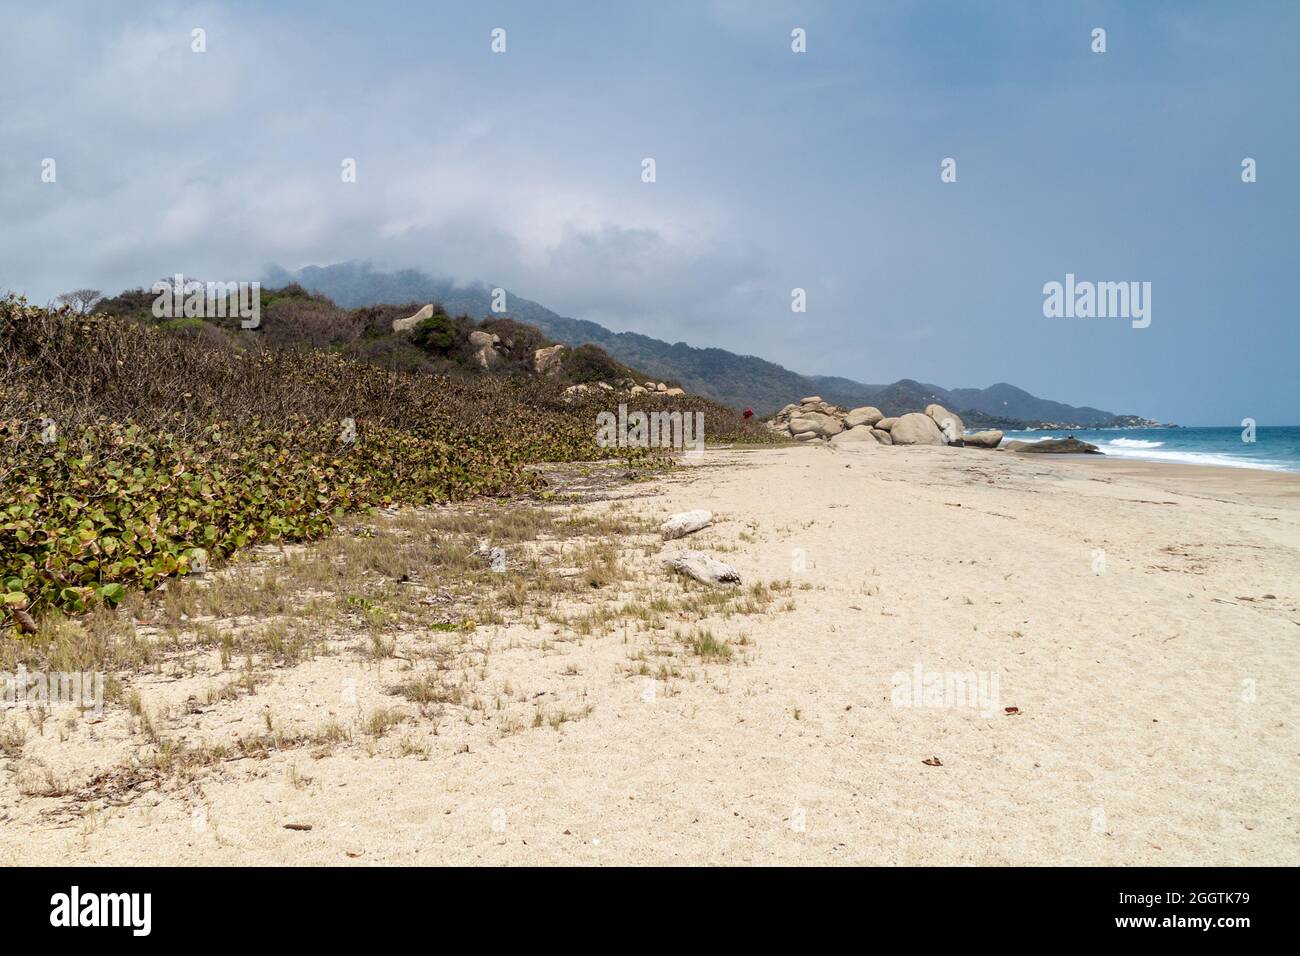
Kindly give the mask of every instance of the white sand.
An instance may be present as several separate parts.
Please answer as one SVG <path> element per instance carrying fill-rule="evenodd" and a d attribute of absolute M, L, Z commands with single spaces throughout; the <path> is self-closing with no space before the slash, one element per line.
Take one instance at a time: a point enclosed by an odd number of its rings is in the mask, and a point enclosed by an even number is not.
<path fill-rule="evenodd" d="M 715 623 L 716 634 L 751 641 L 734 662 L 703 665 L 668 683 L 626 675 L 627 646 L 620 634 L 544 646 L 530 627 L 495 629 L 487 677 L 534 687 L 559 708 L 593 708 L 579 720 L 502 736 L 476 724 L 443 726 L 424 760 L 354 742 L 318 760 L 301 750 L 221 764 L 186 785 L 138 794 L 123 805 L 73 816 L 66 798 L 20 796 L 15 779 L 35 759 L 75 776 L 77 760 L 110 765 L 133 752 L 113 716 L 61 746 L 52 721 L 0 778 L 0 862 L 115 864 L 701 863 L 900 864 L 1300 864 L 1297 684 L 1300 660 L 1300 477 L 1110 461 L 1054 460 L 970 450 L 797 448 L 710 452 L 690 476 L 624 488 L 653 519 L 698 506 L 715 512 L 715 526 L 685 540 L 737 566 L 747 582 L 793 579 L 795 609 Z M 197 714 L 193 726 L 209 734 L 255 729 L 266 706 L 284 723 L 348 716 L 337 700 L 341 667 L 356 675 L 359 713 L 381 702 L 384 674 L 332 657 L 277 671 L 276 683 L 216 719 Z M 894 706 L 891 678 L 918 665 L 928 672 L 973 672 L 999 681 L 996 710 Z M 148 702 L 185 698 L 185 688 L 159 682 Z M 311 832 L 286 831 L 285 822 L 310 822 Z"/>

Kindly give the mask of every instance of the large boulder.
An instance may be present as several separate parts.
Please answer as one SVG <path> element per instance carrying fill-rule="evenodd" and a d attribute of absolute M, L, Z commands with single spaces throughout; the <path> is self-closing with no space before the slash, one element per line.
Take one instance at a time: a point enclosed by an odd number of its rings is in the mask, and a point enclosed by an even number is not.
<path fill-rule="evenodd" d="M 558 344 L 547 348 L 537 349 L 534 354 L 534 367 L 536 372 L 540 374 L 552 374 L 559 371 L 566 346 Z"/>
<path fill-rule="evenodd" d="M 939 427 L 942 432 L 947 443 L 960 445 L 963 441 L 964 425 L 960 417 L 938 404 L 931 404 L 926 407 L 925 412 Z"/>
<path fill-rule="evenodd" d="M 845 417 L 845 426 L 851 429 L 860 426 L 874 426 L 885 417 L 876 407 L 866 406 L 850 410 Z"/>
<path fill-rule="evenodd" d="M 818 412 L 805 412 L 790 420 L 790 431 L 797 436 L 802 433 L 810 432 L 819 437 L 828 438 L 844 431 L 844 425 L 837 417 Z"/>
<path fill-rule="evenodd" d="M 997 448 L 1003 437 L 1003 431 L 992 429 L 965 435 L 964 442 L 966 446 L 982 448 Z"/>
<path fill-rule="evenodd" d="M 877 428 L 872 428 L 871 432 L 880 444 L 889 445 L 893 444 L 891 432 Z"/>
<path fill-rule="evenodd" d="M 499 337 L 495 334 L 480 330 L 476 330 L 469 333 L 469 343 L 476 349 L 481 349 L 486 346 L 493 346 L 499 342 Z"/>
<path fill-rule="evenodd" d="M 685 394 L 685 390 L 679 387 L 669 387 L 664 394 L 671 396 L 681 396 Z"/>
<path fill-rule="evenodd" d="M 428 304 L 411 316 L 393 321 L 392 328 L 394 332 L 400 332 L 412 329 L 422 321 L 432 317 L 434 313 L 434 308 L 432 304 Z"/>
<path fill-rule="evenodd" d="M 819 396 L 812 396 L 801 399 L 800 405 L 819 405 L 823 403 L 823 399 Z"/>
<path fill-rule="evenodd" d="M 928 414 L 913 412 L 901 416 L 889 431 L 894 445 L 942 445 L 946 443 L 944 435 L 933 419 Z"/>
<path fill-rule="evenodd" d="M 896 417 L 886 417 L 875 423 L 874 427 L 881 430 L 890 431 L 899 419 Z"/>
<path fill-rule="evenodd" d="M 830 439 L 831 443 L 836 445 L 857 448 L 873 446 L 878 446 L 880 443 L 872 433 L 869 427 L 864 426 L 846 430 L 841 432 Z"/>

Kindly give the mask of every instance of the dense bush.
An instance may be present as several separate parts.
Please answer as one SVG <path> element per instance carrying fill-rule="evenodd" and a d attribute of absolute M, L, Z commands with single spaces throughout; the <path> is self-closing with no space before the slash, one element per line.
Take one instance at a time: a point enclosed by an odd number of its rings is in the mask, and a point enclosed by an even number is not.
<path fill-rule="evenodd" d="M 0 590 L 10 608 L 80 610 L 99 600 L 116 601 L 128 585 L 150 586 L 166 575 L 186 573 L 201 548 L 210 561 L 249 543 L 309 538 L 325 533 L 340 512 L 398 501 L 417 503 L 536 490 L 542 481 L 526 467 L 540 461 L 593 459 L 618 453 L 596 447 L 591 418 L 524 382 L 492 378 L 463 383 L 425 374 L 396 373 L 322 352 L 229 348 L 105 318 L 75 319 L 10 302 L 0 303 Z"/>
<path fill-rule="evenodd" d="M 313 538 L 327 532 L 341 512 L 398 502 L 418 504 L 482 495 L 505 495 L 538 490 L 544 485 L 530 464 L 615 457 L 646 459 L 655 452 L 596 446 L 597 413 L 617 407 L 616 392 L 562 396 L 563 383 L 534 375 L 432 374 L 404 335 L 368 335 L 368 323 L 385 320 L 357 309 L 358 321 L 343 324 L 329 301 L 292 289 L 271 294 L 271 308 L 305 337 L 284 345 L 268 344 L 268 336 L 190 320 L 159 323 L 45 312 L 14 299 L 0 301 L 0 607 L 0 627 L 13 621 L 13 609 L 80 611 L 98 602 L 116 603 L 130 585 L 147 587 L 249 544 Z M 656 408 L 705 411 L 709 440 L 771 441 L 771 433 L 718 405 L 690 396 L 677 400 L 656 399 Z M 601 370 L 599 355 L 575 348 L 584 369 Z M 373 361 L 358 361 L 341 354 L 340 343 Z M 497 326 L 531 346 L 524 330 Z M 451 320 L 460 339 L 463 320 Z"/>
<path fill-rule="evenodd" d="M 436 313 L 429 318 L 422 320 L 411 332 L 411 340 L 417 347 L 426 352 L 445 355 L 457 340 L 457 330 L 455 324 L 445 313 Z"/>
<path fill-rule="evenodd" d="M 566 351 L 562 363 L 562 372 L 565 379 L 577 383 L 588 383 L 600 381 L 613 382 L 629 377 L 639 377 L 614 360 L 598 346 L 583 344 Z"/>

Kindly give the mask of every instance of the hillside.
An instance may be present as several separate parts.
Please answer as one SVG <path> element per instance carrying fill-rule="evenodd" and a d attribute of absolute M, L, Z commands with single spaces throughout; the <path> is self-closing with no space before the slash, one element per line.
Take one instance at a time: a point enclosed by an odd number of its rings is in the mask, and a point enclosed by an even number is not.
<path fill-rule="evenodd" d="M 892 415 L 923 408 L 933 401 L 962 413 L 973 424 L 1020 425 L 1043 422 L 1098 426 L 1120 422 L 1112 412 L 1042 399 L 1003 382 L 986 388 L 947 388 L 903 379 L 888 385 L 863 384 L 843 377 L 802 375 L 770 361 L 717 348 L 696 348 L 681 342 L 670 343 L 633 332 L 615 332 L 596 323 L 562 316 L 532 301 L 509 292 L 507 315 L 534 326 L 556 341 L 571 345 L 586 343 L 598 345 L 616 359 L 640 369 L 653 378 L 673 378 L 689 391 L 736 408 L 752 407 L 760 414 L 770 413 L 789 402 L 814 393 L 845 408 L 871 404 Z M 384 273 L 362 263 L 349 262 L 324 267 L 310 266 L 292 273 L 276 267 L 269 270 L 267 281 L 278 286 L 293 281 L 351 308 L 384 303 L 441 302 L 449 312 L 479 318 L 492 317 L 490 287 L 481 283 L 460 286 L 413 269 Z"/>

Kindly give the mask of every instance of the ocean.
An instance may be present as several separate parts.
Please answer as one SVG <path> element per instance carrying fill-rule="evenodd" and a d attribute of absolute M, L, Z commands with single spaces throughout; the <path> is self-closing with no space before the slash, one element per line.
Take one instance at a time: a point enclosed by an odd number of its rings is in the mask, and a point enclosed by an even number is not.
<path fill-rule="evenodd" d="M 1034 441 L 1072 436 L 1096 445 L 1109 457 L 1295 472 L 1300 472 L 1300 426 L 1260 426 L 1256 428 L 1254 442 L 1243 441 L 1244 429 L 1239 427 L 1205 427 L 1007 431 L 1003 440 Z"/>

